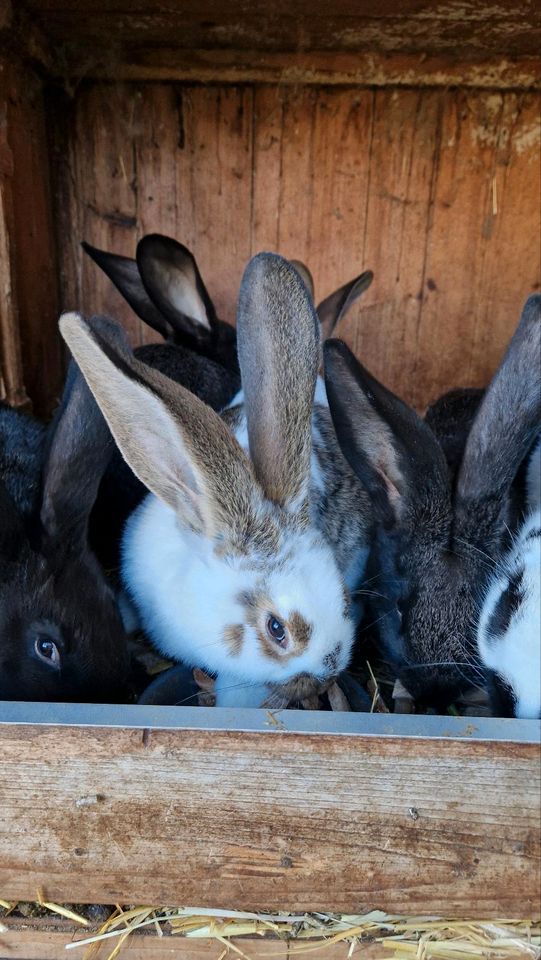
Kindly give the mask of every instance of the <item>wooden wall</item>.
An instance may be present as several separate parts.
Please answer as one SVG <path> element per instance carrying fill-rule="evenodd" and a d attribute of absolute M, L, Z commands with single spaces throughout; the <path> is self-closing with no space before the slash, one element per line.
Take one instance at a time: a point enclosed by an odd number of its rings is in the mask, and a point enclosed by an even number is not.
<path fill-rule="evenodd" d="M 234 321 L 236 293 L 244 263 L 257 251 L 268 248 L 308 262 L 320 297 L 363 269 L 373 268 L 376 281 L 340 331 L 374 373 L 420 408 L 452 385 L 485 385 L 517 321 L 522 302 L 539 284 L 539 95 L 530 93 L 391 88 L 369 89 L 257 86 L 193 86 L 177 84 L 93 84 L 80 87 L 74 101 L 51 101 L 50 111 L 57 119 L 53 167 L 56 171 L 62 306 L 90 312 L 104 310 L 124 320 L 137 342 L 150 336 L 79 248 L 79 240 L 132 256 L 138 236 L 153 230 L 174 235 L 192 248 L 222 317 Z"/>
<path fill-rule="evenodd" d="M 31 401 L 37 413 L 47 414 L 55 404 L 62 384 L 62 353 L 57 333 L 58 303 L 58 272 L 50 184 L 49 155 L 46 132 L 46 121 L 41 78 L 31 69 L 14 57 L 0 59 L 0 392 L 0 398 L 15 406 L 24 407 Z"/>

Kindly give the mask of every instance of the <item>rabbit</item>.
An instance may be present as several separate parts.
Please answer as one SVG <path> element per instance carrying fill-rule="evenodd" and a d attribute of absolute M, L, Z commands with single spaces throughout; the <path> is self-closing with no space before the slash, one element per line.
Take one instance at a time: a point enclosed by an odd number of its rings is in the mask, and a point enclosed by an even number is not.
<path fill-rule="evenodd" d="M 517 514 L 510 486 L 535 437 L 541 414 L 539 375 L 541 360 L 541 296 L 535 295 L 527 300 L 518 326 L 500 366 L 479 404 L 471 423 L 458 470 L 450 470 L 444 449 L 430 425 L 366 371 L 341 341 L 331 340 L 324 345 L 326 385 L 332 418 L 343 453 L 370 494 L 376 521 L 366 576 L 373 577 L 374 593 L 371 602 L 382 646 L 402 682 L 418 702 L 443 711 L 479 674 L 474 631 L 478 606 L 494 563 L 504 554 L 509 538 L 508 527 L 517 524 Z"/>
<path fill-rule="evenodd" d="M 541 717 L 541 439 L 531 456 L 527 470 L 527 513 L 514 538 L 511 549 L 500 561 L 488 584 L 478 624 L 477 639 L 480 660 L 488 670 L 493 711 L 495 715 L 537 719 Z"/>
<path fill-rule="evenodd" d="M 79 371 L 73 366 L 69 373 L 60 409 L 49 430 L 29 417 L 3 406 L 0 414 L 0 700 L 81 701 L 119 701 L 131 696 L 130 671 L 127 641 L 113 595 L 87 542 L 87 521 L 101 474 L 114 446 L 109 431 Z"/>
<path fill-rule="evenodd" d="M 83 249 L 109 277 L 138 316 L 165 338 L 167 343 L 154 343 L 137 347 L 134 352 L 137 358 L 190 390 L 217 411 L 242 401 L 235 328 L 218 319 L 215 307 L 203 281 L 194 256 L 185 246 L 170 238 L 157 234 L 148 234 L 138 242 L 136 260 L 102 251 L 83 241 Z M 146 489 L 134 475 L 116 449 L 102 482 L 90 523 L 90 542 L 105 569 L 116 570 L 119 565 L 119 544 L 126 521 L 146 495 Z M 372 282 L 373 273 L 366 271 L 323 299 L 317 308 L 322 335 L 329 336 L 340 319 Z M 309 269 L 299 261 L 291 261 L 304 281 L 312 299 L 314 294 L 313 281 Z M 324 389 L 320 385 L 317 397 L 325 403 Z"/>
<path fill-rule="evenodd" d="M 368 551 L 367 537 L 369 500 L 338 448 L 327 407 L 313 406 L 320 351 L 318 323 L 309 293 L 297 270 L 276 254 L 259 254 L 247 265 L 240 290 L 237 331 L 245 406 L 226 409 L 221 418 L 189 392 L 141 364 L 135 357 L 112 346 L 106 326 L 69 313 L 60 319 L 60 330 L 81 368 L 128 463 L 151 492 L 127 524 L 123 542 L 122 577 L 149 636 L 165 655 L 216 674 L 217 704 L 259 706 L 264 699 L 303 700 L 347 667 L 354 639 L 356 606 L 351 595 L 359 583 Z"/>

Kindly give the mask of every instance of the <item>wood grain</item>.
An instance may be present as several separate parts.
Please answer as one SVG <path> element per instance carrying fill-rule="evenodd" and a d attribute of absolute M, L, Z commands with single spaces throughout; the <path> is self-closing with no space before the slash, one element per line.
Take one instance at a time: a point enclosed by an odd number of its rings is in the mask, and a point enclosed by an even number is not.
<path fill-rule="evenodd" d="M 364 89 L 114 84 L 82 85 L 70 109 L 52 111 L 63 123 L 64 145 L 57 149 L 57 211 L 62 261 L 62 306 L 114 313 L 127 325 L 136 343 L 150 336 L 79 248 L 79 239 L 132 255 L 139 235 L 152 229 L 172 233 L 192 248 L 222 317 L 233 321 L 239 281 L 248 256 L 265 248 L 307 261 L 315 277 L 317 296 L 322 297 L 363 269 L 375 269 L 374 285 L 352 310 L 339 331 L 376 375 L 420 409 L 450 387 L 486 384 L 510 338 L 526 296 L 540 286 L 538 94 L 402 89 Z"/>
<path fill-rule="evenodd" d="M 5 899 L 35 899 L 38 887 L 49 900 L 77 902 L 191 904 L 225 908 L 319 910 L 354 912 L 377 907 L 395 913 L 464 916 L 528 916 L 539 912 L 539 817 L 541 765 L 537 746 L 516 743 L 386 739 L 377 737 L 181 730 L 144 732 L 132 729 L 64 728 L 3 725 L 0 729 L 2 772 L 0 783 L 0 888 Z"/>
<path fill-rule="evenodd" d="M 386 0 L 382 3 L 371 0 L 360 5 L 352 0 L 337 0 L 331 5 L 316 3 L 312 0 L 298 0 L 293 7 L 285 0 L 276 0 L 272 7 L 260 0 L 247 5 L 240 0 L 210 0 L 182 2 L 112 0 L 66 2 L 62 0 L 27 0 L 25 5 L 54 45 L 68 44 L 78 52 L 83 62 L 98 58 L 106 61 L 117 53 L 125 60 L 139 48 L 153 49 L 167 43 L 181 49 L 232 49 L 261 51 L 332 50 L 429 54 L 448 53 L 452 58 L 466 60 L 477 53 L 487 56 L 502 52 L 510 56 L 539 53 L 539 22 L 535 0 L 500 0 L 497 5 L 485 0 L 465 6 L 461 0 L 450 0 L 436 5 L 428 0 Z"/>
<path fill-rule="evenodd" d="M 33 402 L 34 411 L 39 415 L 47 413 L 56 403 L 61 391 L 63 367 L 61 346 L 57 334 L 58 306 L 58 264 L 54 230 L 45 111 L 41 81 L 30 68 L 15 61 L 5 66 L 7 85 L 6 127 L 9 146 L 13 157 L 12 195 L 13 223 L 10 240 L 12 247 L 14 282 L 16 286 L 17 312 L 25 386 Z"/>
<path fill-rule="evenodd" d="M 462 87 L 493 90 L 538 90 L 541 84 L 541 63 L 537 56 L 495 56 L 487 58 L 486 50 L 467 60 L 457 59 L 454 52 L 428 56 L 424 53 L 336 52 L 317 50 L 308 53 L 295 50 L 285 53 L 261 50 L 192 48 L 185 50 L 171 44 L 171 36 L 157 46 L 141 46 L 121 53 L 117 48 L 103 57 L 102 45 L 88 49 L 84 59 L 77 45 L 68 48 L 72 58 L 57 65 L 53 72 L 61 78 L 67 75 L 70 83 L 80 79 L 124 81 L 162 81 L 231 84 L 247 83 L 298 86 L 430 87 L 435 88 Z"/>
<path fill-rule="evenodd" d="M 52 209 L 49 185 L 49 167 L 45 133 L 45 114 L 40 82 L 31 70 L 12 57 L 0 58 L 0 175 L 1 205 L 0 248 L 2 301 L 0 307 L 0 336 L 2 348 L 0 360 L 0 396 L 15 406 L 26 406 L 30 395 L 38 413 L 48 409 L 56 400 L 60 386 L 60 352 L 56 336 L 57 306 L 57 264 L 52 228 Z"/>
<path fill-rule="evenodd" d="M 183 960 L 218 960 L 224 949 L 224 945 L 216 940 L 202 940 L 187 939 L 177 936 L 158 936 L 154 933 L 147 935 L 133 934 L 122 945 L 121 957 L 130 960 L 169 960 L 174 957 Z M 75 933 L 66 925 L 62 931 L 41 929 L 38 923 L 33 930 L 29 923 L 25 929 L 10 928 L 6 934 L 0 934 L 0 960 L 56 960 L 60 957 L 69 956 L 65 951 L 65 944 L 84 935 L 79 930 Z M 310 945 L 308 956 L 314 960 L 345 960 L 346 956 L 371 960 L 380 960 L 389 955 L 389 950 L 379 944 L 364 944 L 356 946 L 349 955 L 349 945 L 342 943 L 320 946 Z M 241 950 L 252 960 L 293 960 L 294 955 L 284 941 L 272 940 L 264 943 L 260 937 L 232 939 L 232 947 L 229 957 L 235 956 L 233 946 Z M 94 960 L 107 960 L 116 941 L 108 940 L 101 944 L 93 954 Z M 79 959 L 82 954 L 80 949 L 71 955 Z"/>

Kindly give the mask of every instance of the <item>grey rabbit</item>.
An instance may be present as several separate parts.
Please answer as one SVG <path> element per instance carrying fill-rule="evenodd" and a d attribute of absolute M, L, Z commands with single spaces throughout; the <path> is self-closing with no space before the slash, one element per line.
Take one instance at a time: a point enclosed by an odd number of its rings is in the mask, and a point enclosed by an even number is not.
<path fill-rule="evenodd" d="M 88 544 L 87 525 L 100 478 L 114 447 L 110 433 L 77 367 L 71 364 L 61 406 L 49 430 L 30 417 L 4 406 L 0 407 L 0 679 L 0 699 L 32 701 L 125 701 L 131 694 L 129 657 L 126 637 L 111 590 Z"/>
<path fill-rule="evenodd" d="M 471 401 L 478 406 L 464 440 L 448 442 L 458 426 L 445 432 L 441 413 L 445 406 L 455 414 L 463 400 L 442 401 L 426 422 L 372 376 L 340 341 L 329 341 L 324 348 L 327 393 L 334 424 L 344 454 L 370 494 L 376 518 L 367 576 L 374 577 L 371 603 L 377 619 L 380 639 L 401 680 L 417 700 L 443 710 L 461 690 L 479 677 L 474 630 L 486 584 L 496 562 L 504 555 L 519 518 L 511 486 L 535 439 L 541 415 L 539 372 L 541 368 L 541 295 L 532 296 L 526 301 L 518 327 L 501 363 L 483 397 Z M 456 443 L 465 447 L 459 459 Z M 431 422 L 443 438 L 440 443 Z"/>

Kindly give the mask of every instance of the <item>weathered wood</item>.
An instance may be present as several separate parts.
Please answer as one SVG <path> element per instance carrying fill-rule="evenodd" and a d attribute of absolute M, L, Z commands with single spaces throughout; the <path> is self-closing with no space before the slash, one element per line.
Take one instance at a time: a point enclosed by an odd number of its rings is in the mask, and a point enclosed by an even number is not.
<path fill-rule="evenodd" d="M 17 312 L 25 386 L 38 414 L 48 413 L 56 402 L 62 386 L 62 350 L 57 330 L 58 306 L 56 245 L 53 226 L 46 124 L 41 82 L 30 69 L 10 60 L 4 64 L 6 105 L 6 136 L 13 159 L 13 174 L 11 180 L 13 216 L 10 243 L 12 248 L 13 282 L 16 288 Z"/>
<path fill-rule="evenodd" d="M 436 87 L 444 88 L 453 87 L 505 90 L 532 90 L 541 87 L 541 65 L 537 56 L 519 57 L 477 58 L 471 62 L 456 59 L 453 55 L 398 54 L 331 52 L 319 51 L 278 53 L 258 50 L 182 49 L 161 45 L 157 47 L 143 47 L 122 55 L 116 51 L 104 61 L 100 56 L 90 54 L 90 64 L 77 56 L 62 65 L 68 76 L 78 77 L 84 63 L 84 79 L 127 81 L 163 81 L 232 84 L 251 83 L 293 86 Z"/>
<path fill-rule="evenodd" d="M 13 168 L 13 156 L 7 137 L 7 111 L 6 66 L 4 62 L 0 85 L 0 289 L 0 399 L 14 406 L 24 406 L 28 401 L 25 390 L 22 366 L 16 283 L 14 275 L 13 224 L 13 195 L 12 190 Z"/>
<path fill-rule="evenodd" d="M 307 261 L 320 298 L 363 269 L 374 268 L 375 283 L 352 310 L 339 332 L 378 376 L 420 408 L 450 386 L 486 384 L 516 324 L 523 300 L 539 284 L 539 95 L 423 90 L 298 89 L 273 87 L 242 88 L 103 84 L 82 86 L 70 111 L 55 108 L 55 116 L 66 119 L 65 145 L 57 150 L 59 241 L 62 259 L 62 306 L 110 311 L 128 325 L 135 342 L 148 335 L 109 283 L 79 249 L 80 238 L 132 256 L 138 236 L 152 229 L 171 233 L 192 247 L 222 317 L 233 321 L 240 274 L 249 255 L 265 248 Z"/>
<path fill-rule="evenodd" d="M 45 898 L 58 901 L 182 904 L 256 910 L 283 909 L 355 912 L 377 907 L 395 913 L 458 916 L 528 916 L 538 914 L 540 901 L 539 838 L 540 775 L 539 750 L 536 744 L 269 732 L 254 733 L 219 730 L 151 730 L 3 725 L 0 729 L 1 776 L 0 781 L 0 891 L 8 900 L 35 899 L 38 887 Z"/>
<path fill-rule="evenodd" d="M 80 54 L 83 69 L 97 60 L 104 64 L 119 52 L 125 63 L 137 50 L 155 48 L 166 43 L 185 50 L 226 49 L 287 52 L 294 51 L 333 50 L 430 54 L 447 53 L 454 58 L 468 59 L 477 54 L 486 57 L 499 53 L 511 56 L 530 54 L 536 56 L 539 51 L 539 22 L 535 0 L 502 0 L 496 5 L 487 0 L 464 6 L 463 0 L 450 0 L 436 5 L 428 0 L 392 0 L 357 3 L 352 0 L 337 0 L 331 5 L 302 0 L 293 6 L 285 0 L 278 0 L 270 7 L 261 0 L 247 5 L 240 0 L 212 0 L 180 2 L 107 0 L 96 3 L 85 0 L 69 3 L 64 0 L 26 0 L 26 5 L 53 43 L 65 45 L 64 53 Z"/>
<path fill-rule="evenodd" d="M 62 930 L 47 930 L 37 923 L 32 930 L 31 924 L 25 924 L 25 929 L 18 929 L 9 923 L 8 933 L 0 934 L 0 960 L 56 960 L 60 957 L 71 957 L 77 960 L 83 956 L 83 949 L 65 954 L 65 944 L 86 935 L 80 929 L 73 933 L 73 928 L 65 924 Z M 148 935 L 133 934 L 123 942 L 121 956 L 125 960 L 175 960 L 218 960 L 224 949 L 224 944 L 216 940 L 202 939 L 187 939 L 176 935 L 159 937 L 153 931 Z M 308 956 L 314 960 L 345 960 L 346 955 L 365 960 L 380 960 L 389 955 L 389 950 L 379 944 L 364 944 L 356 946 L 349 955 L 349 946 L 343 943 L 320 945 L 309 945 L 303 940 L 304 946 L 310 946 Z M 288 944 L 275 939 L 264 942 L 259 936 L 232 940 L 233 947 L 241 950 L 252 960 L 293 960 Z M 107 960 L 116 942 L 108 940 L 97 947 L 92 955 L 95 960 Z M 229 957 L 238 956 L 231 947 Z"/>

